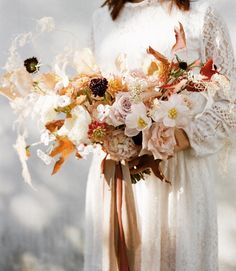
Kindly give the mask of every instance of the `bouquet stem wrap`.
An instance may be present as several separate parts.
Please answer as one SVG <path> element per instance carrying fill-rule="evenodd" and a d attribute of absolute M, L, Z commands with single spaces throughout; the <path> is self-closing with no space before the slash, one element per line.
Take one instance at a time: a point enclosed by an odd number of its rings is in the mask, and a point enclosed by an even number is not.
<path fill-rule="evenodd" d="M 105 235 L 103 237 L 103 246 L 104 250 L 103 261 L 103 270 L 124 271 L 136 271 L 139 260 L 140 240 L 140 235 L 138 227 L 136 211 L 134 198 L 129 169 L 127 165 L 123 165 L 112 160 L 105 159 L 103 162 L 104 184 L 103 195 L 104 204 L 103 205 L 105 209 L 103 213 L 103 222 L 102 220 Z"/>

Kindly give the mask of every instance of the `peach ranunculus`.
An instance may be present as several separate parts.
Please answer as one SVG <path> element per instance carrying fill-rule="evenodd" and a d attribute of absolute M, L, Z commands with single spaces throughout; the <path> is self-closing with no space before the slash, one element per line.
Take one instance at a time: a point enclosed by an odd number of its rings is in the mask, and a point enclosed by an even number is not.
<path fill-rule="evenodd" d="M 127 161 L 137 156 L 139 152 L 139 147 L 136 146 L 132 139 L 133 138 L 128 137 L 125 135 L 123 130 L 118 129 L 111 132 L 110 137 L 105 140 L 103 145 L 104 149 L 109 155 L 112 160 L 119 161 L 123 160 Z"/>
<path fill-rule="evenodd" d="M 160 159 L 164 160 L 169 158 L 168 157 L 174 154 L 174 148 L 176 144 L 176 142 L 174 132 L 174 128 L 173 128 L 166 127 L 160 123 L 153 123 L 150 129 L 144 130 L 143 133 L 143 141 L 142 150 L 140 154 L 141 155 L 149 153 L 152 153 L 155 159 Z"/>

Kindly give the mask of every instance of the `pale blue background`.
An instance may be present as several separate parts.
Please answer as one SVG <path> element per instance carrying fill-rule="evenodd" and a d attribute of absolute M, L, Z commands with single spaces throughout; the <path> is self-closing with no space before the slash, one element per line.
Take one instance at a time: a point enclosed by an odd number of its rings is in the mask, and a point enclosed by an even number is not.
<path fill-rule="evenodd" d="M 20 165 L 17 157 L 12 147 L 14 143 L 16 136 L 12 129 L 12 125 L 14 118 L 6 99 L 0 96 L 0 271 L 75 271 L 82 270 L 83 256 L 83 233 L 86 177 L 88 172 L 89 161 L 78 162 L 72 159 L 56 177 L 50 177 L 50 168 L 45 167 L 40 161 L 33 159 L 30 163 L 33 180 L 38 189 L 36 193 L 22 182 Z M 68 30 L 76 35 L 77 44 L 82 47 L 87 44 L 92 12 L 101 2 L 95 0 L 0 0 L 0 65 L 3 65 L 7 55 L 6 51 L 15 35 L 20 32 L 33 30 L 35 19 L 45 16 L 53 16 L 59 29 Z M 219 215 L 220 246 L 221 271 L 231 271 L 236 270 L 236 205 L 235 201 L 236 189 L 235 171 L 221 183 L 217 183 Z M 50 60 L 52 55 L 73 39 L 69 33 L 59 32 L 46 41 L 42 40 L 36 45 L 35 54 L 39 53 L 46 59 Z M 236 23 L 235 19 L 236 7 L 236 0 L 215 0 L 214 2 L 228 24 L 232 37 L 236 49 Z M 27 51 L 26 56 L 32 53 Z"/>

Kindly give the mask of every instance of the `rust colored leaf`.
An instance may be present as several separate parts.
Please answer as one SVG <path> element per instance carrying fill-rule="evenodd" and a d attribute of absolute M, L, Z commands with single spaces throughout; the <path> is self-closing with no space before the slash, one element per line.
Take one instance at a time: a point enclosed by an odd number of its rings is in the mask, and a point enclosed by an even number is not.
<path fill-rule="evenodd" d="M 147 50 L 147 53 L 152 55 L 159 61 L 165 64 L 168 64 L 169 66 L 169 60 L 163 55 L 157 51 L 155 50 L 150 46 L 149 47 Z"/>
<path fill-rule="evenodd" d="M 75 155 L 77 159 L 82 159 L 83 157 L 77 152 L 76 151 L 76 155 Z"/>
<path fill-rule="evenodd" d="M 63 164 L 65 161 L 66 160 L 62 157 L 61 156 L 55 164 L 52 172 L 52 175 L 56 174 L 61 168 Z"/>
<path fill-rule="evenodd" d="M 202 67 L 200 72 L 201 74 L 202 75 L 207 77 L 207 79 L 211 79 L 211 77 L 215 74 L 219 72 L 217 71 L 215 66 L 214 65 L 213 59 L 210 58 L 204 66 Z"/>
<path fill-rule="evenodd" d="M 179 28 L 177 28 L 176 26 L 175 31 L 176 42 L 172 48 L 172 54 L 174 54 L 178 51 L 182 49 L 185 49 L 187 45 L 186 41 L 186 37 L 184 29 L 182 24 L 180 23 L 179 22 Z"/>
<path fill-rule="evenodd" d="M 53 170 L 52 175 L 58 172 L 63 164 L 69 156 L 75 149 L 75 146 L 68 138 L 64 137 L 63 138 L 59 138 L 58 142 L 58 146 L 55 147 L 50 154 L 51 157 L 56 157 L 54 156 L 60 155 L 60 157 L 58 161 L 56 163 Z"/>
<path fill-rule="evenodd" d="M 53 121 L 49 122 L 45 125 L 46 129 L 50 131 L 51 133 L 56 131 L 60 129 L 64 124 L 65 121 L 63 120 L 55 120 L 57 121 Z"/>

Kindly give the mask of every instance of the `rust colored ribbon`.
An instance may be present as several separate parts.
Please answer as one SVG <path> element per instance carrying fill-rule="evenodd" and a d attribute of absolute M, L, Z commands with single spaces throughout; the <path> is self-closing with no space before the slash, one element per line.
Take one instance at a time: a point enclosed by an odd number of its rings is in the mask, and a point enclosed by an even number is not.
<path fill-rule="evenodd" d="M 123 186 L 123 176 L 121 167 L 120 163 L 116 165 L 115 175 L 116 183 L 116 207 L 118 222 L 118 262 L 119 270 L 122 271 L 130 271 L 128 262 L 128 258 L 126 248 L 125 238 L 124 233 L 122 219 L 122 206 Z"/>
<path fill-rule="evenodd" d="M 103 208 L 103 239 L 102 241 L 104 245 L 103 250 L 103 271 L 140 271 L 139 262 L 140 235 L 137 220 L 135 203 L 128 165 L 123 165 L 105 157 L 101 165 L 101 169 L 104 177 L 103 190 L 103 199 L 104 203 Z"/>

